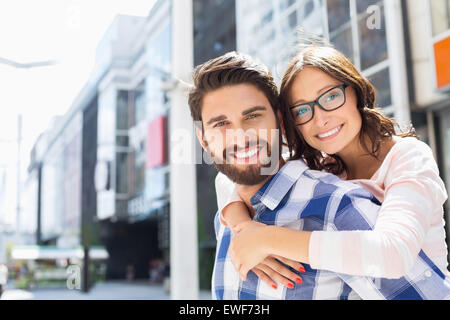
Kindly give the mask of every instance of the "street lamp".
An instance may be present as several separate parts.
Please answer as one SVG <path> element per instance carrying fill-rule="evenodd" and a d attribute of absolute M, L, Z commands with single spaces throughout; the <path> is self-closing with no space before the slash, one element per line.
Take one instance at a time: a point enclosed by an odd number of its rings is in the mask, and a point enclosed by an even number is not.
<path fill-rule="evenodd" d="M 21 163 L 21 152 L 22 130 L 22 116 L 19 112 L 18 116 L 18 120 L 17 145 L 17 199 L 16 215 L 17 231 L 17 238 L 21 237 L 20 236 L 20 212 L 21 214 L 20 192 L 21 190 L 20 185 L 21 175 L 20 177 Z M 18 69 L 29 69 L 39 67 L 51 66 L 56 64 L 59 62 L 55 60 L 48 60 L 28 62 L 27 63 L 19 62 L 6 58 L 0 57 L 0 64 L 4 64 Z"/>
<path fill-rule="evenodd" d="M 50 66 L 58 63 L 58 61 L 54 60 L 38 61 L 26 63 L 23 63 L 4 58 L 0 57 L 0 63 L 3 64 L 8 65 L 12 67 L 17 68 L 27 69 L 37 67 Z"/>

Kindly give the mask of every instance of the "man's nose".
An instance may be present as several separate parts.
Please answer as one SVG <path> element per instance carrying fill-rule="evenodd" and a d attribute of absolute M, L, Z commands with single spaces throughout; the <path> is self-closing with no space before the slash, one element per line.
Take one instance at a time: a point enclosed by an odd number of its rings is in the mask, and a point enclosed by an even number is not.
<path fill-rule="evenodd" d="M 234 129 L 229 136 L 233 140 L 227 142 L 228 145 L 232 144 L 242 148 L 245 148 L 250 142 L 253 138 L 252 139 L 253 133 L 249 130 L 245 130 L 242 128 L 237 128 L 239 129 Z"/>

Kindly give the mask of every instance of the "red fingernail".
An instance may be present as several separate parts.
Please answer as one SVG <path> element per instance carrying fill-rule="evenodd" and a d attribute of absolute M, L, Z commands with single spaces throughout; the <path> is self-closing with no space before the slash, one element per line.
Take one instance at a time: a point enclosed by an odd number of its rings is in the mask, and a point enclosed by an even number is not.
<path fill-rule="evenodd" d="M 295 281 L 300 284 L 302 283 L 302 279 L 300 278 L 296 278 Z"/>
<path fill-rule="evenodd" d="M 271 286 L 276 290 L 277 289 L 277 285 L 274 284 L 274 285 Z"/>
<path fill-rule="evenodd" d="M 299 269 L 298 270 L 303 273 L 307 272 L 306 271 L 304 267 L 299 267 Z"/>
<path fill-rule="evenodd" d="M 293 289 L 294 285 L 291 283 L 290 282 L 287 286 L 289 287 L 287 288 Z"/>

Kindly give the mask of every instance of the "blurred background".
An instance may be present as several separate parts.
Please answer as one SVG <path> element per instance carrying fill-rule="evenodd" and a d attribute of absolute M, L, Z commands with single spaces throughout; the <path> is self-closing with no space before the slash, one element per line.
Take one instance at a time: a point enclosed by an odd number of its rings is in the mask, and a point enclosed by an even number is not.
<path fill-rule="evenodd" d="M 187 81 L 194 66 L 229 51 L 237 50 L 257 57 L 270 67 L 278 83 L 289 60 L 295 52 L 298 28 L 326 39 L 345 54 L 373 83 L 378 91 L 378 106 L 404 126 L 412 122 L 421 139 L 432 148 L 447 188 L 450 184 L 450 0 L 130 0 L 126 1 L 44 0 L 2 0 L 0 6 L 0 280 L 4 299 L 210 299 L 211 281 L 216 242 L 213 221 L 217 209 L 214 184 L 216 170 L 207 164 L 176 164 L 171 153 L 172 133 L 181 128 L 191 129 L 185 91 L 176 79 Z M 445 206 L 447 235 L 449 234 L 448 201 Z M 199 151 L 194 141 L 190 148 Z"/>

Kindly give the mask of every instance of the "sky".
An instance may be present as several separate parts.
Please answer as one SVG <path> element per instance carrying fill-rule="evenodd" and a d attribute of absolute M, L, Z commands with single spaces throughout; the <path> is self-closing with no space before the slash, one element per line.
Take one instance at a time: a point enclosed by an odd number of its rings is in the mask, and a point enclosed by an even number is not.
<path fill-rule="evenodd" d="M 117 14 L 124 14 L 140 16 L 147 16 L 156 0 L 0 0 L 0 57 L 24 63 L 38 61 L 57 60 L 57 65 L 27 69 L 19 69 L 0 63 L 0 194 L 7 188 L 8 209 L 7 220 L 12 217 L 11 212 L 15 204 L 17 149 L 17 117 L 20 112 L 23 121 L 21 162 L 24 170 L 28 164 L 30 151 L 39 134 L 48 128 L 52 118 L 56 115 L 63 115 L 70 107 L 72 102 L 87 80 L 94 65 L 96 46 Z M 1 182 L 6 176 L 6 185 Z M 6 213 L 0 211 L 0 216 Z"/>

